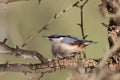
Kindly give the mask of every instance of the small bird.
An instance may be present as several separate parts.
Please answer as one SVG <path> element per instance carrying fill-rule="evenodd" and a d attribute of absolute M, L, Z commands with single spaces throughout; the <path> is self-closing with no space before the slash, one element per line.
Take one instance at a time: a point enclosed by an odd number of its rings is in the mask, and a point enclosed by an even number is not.
<path fill-rule="evenodd" d="M 88 40 L 86 40 L 82 39 L 82 40 L 75 37 L 73 37 L 69 35 L 60 35 L 56 34 L 54 35 L 46 36 L 42 36 L 44 37 L 48 39 L 49 39 L 52 49 L 53 56 L 58 58 L 59 59 L 63 59 L 67 58 L 68 59 L 73 57 L 77 54 L 83 52 L 86 46 L 88 46 L 90 44 L 95 44 L 96 42 Z"/>

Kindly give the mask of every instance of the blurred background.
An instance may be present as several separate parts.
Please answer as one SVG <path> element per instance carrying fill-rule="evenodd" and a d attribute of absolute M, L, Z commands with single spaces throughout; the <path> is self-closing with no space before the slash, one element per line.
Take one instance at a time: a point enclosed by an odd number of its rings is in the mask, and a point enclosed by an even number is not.
<path fill-rule="evenodd" d="M 15 45 L 21 46 L 23 42 L 27 39 L 27 37 L 31 35 L 37 31 L 51 19 L 56 14 L 54 13 L 58 13 L 67 7 L 72 4 L 78 0 L 42 0 L 39 6 L 38 4 L 38 0 L 31 0 L 27 1 L 21 1 L 15 2 L 8 4 L 0 4 L 0 41 L 4 40 L 4 38 L 8 38 L 8 40 L 7 44 L 13 47 L 17 46 Z M 103 22 L 108 23 L 108 20 L 102 17 L 99 11 L 99 7 L 98 6 L 101 2 L 101 0 L 89 0 L 87 4 L 85 5 L 84 10 L 84 28 L 85 34 L 89 35 L 88 36 L 87 39 L 90 40 L 96 41 L 99 43 L 91 45 L 86 48 L 87 58 L 99 58 L 103 56 L 108 48 L 107 36 L 107 32 L 105 27 L 100 24 Z M 60 34 L 67 34 L 81 38 L 81 32 L 80 27 L 75 24 L 80 23 L 80 12 L 79 8 L 75 7 L 74 7 L 57 19 L 51 24 L 48 27 L 49 30 L 44 31 L 36 37 L 30 42 L 29 41 L 28 45 L 24 48 L 30 50 L 35 50 L 43 54 L 45 57 L 50 58 L 52 57 L 51 49 L 50 45 L 48 41 L 42 37 L 43 35 Z M 23 73 L 1 72 L 0 73 L 0 80 L 35 80 L 41 75 L 39 74 L 30 74 L 24 75 Z M 66 80 L 70 72 L 71 71 L 66 70 L 63 70 L 52 73 L 45 74 L 45 77 L 41 78 L 41 80 Z M 31 60 L 25 60 L 21 58 L 19 58 L 13 57 L 15 58 L 10 59 L 9 63 L 35 63 L 40 62 L 33 59 Z M 6 55 L 0 54 L 1 57 L 0 60 L 1 63 L 5 63 L 11 56 L 12 55 Z"/>

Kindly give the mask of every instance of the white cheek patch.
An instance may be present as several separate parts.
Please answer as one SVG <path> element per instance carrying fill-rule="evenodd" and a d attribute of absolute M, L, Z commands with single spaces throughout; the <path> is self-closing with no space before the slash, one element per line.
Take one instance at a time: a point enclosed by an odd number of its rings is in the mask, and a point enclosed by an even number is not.
<path fill-rule="evenodd" d="M 56 42 L 60 42 L 65 38 L 62 37 L 58 38 L 53 38 L 52 41 Z"/>
<path fill-rule="evenodd" d="M 57 40 L 61 41 L 65 38 L 61 37 Z"/>

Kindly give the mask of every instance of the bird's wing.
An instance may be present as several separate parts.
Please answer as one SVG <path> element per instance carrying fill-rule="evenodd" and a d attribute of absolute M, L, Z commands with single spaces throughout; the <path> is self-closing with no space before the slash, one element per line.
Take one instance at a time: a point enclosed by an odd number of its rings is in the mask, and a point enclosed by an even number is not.
<path fill-rule="evenodd" d="M 65 44 L 71 44 L 75 45 L 73 44 L 79 45 L 83 44 L 85 45 L 94 44 L 98 43 L 90 40 L 78 39 L 79 38 L 69 36 L 69 37 L 64 38 L 61 42 Z"/>
<path fill-rule="evenodd" d="M 79 43 L 83 43 L 84 40 L 77 39 L 76 37 L 72 37 L 71 36 L 64 38 L 61 42 L 66 44 L 70 44 Z"/>

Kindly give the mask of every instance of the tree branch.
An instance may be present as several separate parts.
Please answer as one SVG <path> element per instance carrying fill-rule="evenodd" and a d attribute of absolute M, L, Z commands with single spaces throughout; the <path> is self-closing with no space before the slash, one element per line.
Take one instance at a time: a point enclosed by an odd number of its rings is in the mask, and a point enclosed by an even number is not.
<path fill-rule="evenodd" d="M 95 67 L 93 68 L 97 67 L 98 62 L 92 59 L 88 59 L 84 60 L 86 59 L 77 60 L 73 59 L 74 60 L 70 60 L 62 59 L 64 60 L 50 61 L 45 63 L 35 64 L 0 64 L 0 72 L 17 72 L 32 73 L 46 73 L 53 72 L 57 70 L 72 69 L 74 70 L 75 68 L 77 71 L 78 67 L 82 66 L 83 68 L 83 66 L 86 67 L 90 68 L 93 67 L 91 68 Z"/>
<path fill-rule="evenodd" d="M 13 48 L 7 45 L 6 43 L 7 39 L 6 39 L 2 42 L 0 42 L 0 48 L 4 50 L 0 50 L 1 54 L 4 53 L 8 54 L 9 53 L 11 55 L 15 55 L 17 57 L 29 58 L 33 58 L 41 61 L 42 62 L 46 62 L 47 60 L 43 55 L 36 51 L 26 50 L 25 50 L 18 48 L 18 46 L 15 47 L 17 48 Z"/>

